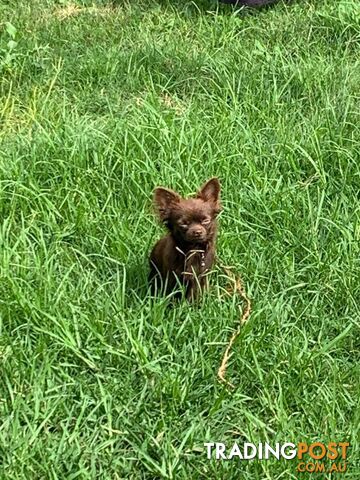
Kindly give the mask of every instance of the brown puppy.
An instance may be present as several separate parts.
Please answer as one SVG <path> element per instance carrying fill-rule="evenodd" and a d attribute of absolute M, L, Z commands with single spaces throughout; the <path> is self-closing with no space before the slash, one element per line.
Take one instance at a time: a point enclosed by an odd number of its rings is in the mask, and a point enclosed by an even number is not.
<path fill-rule="evenodd" d="M 156 188 L 154 192 L 154 204 L 160 218 L 169 231 L 167 235 L 159 240 L 154 247 L 150 256 L 150 273 L 149 277 L 154 291 L 162 287 L 167 294 L 174 290 L 179 283 L 185 287 L 187 299 L 194 300 L 207 284 L 206 274 L 212 266 L 214 261 L 217 224 L 216 218 L 221 209 L 220 200 L 220 184 L 218 178 L 212 178 L 202 186 L 195 198 L 182 198 L 178 193 L 162 187 Z"/>

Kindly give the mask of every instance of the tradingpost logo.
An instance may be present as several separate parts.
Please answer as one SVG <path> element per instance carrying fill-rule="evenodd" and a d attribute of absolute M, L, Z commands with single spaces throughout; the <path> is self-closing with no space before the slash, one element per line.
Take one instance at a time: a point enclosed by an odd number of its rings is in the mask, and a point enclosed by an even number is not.
<path fill-rule="evenodd" d="M 217 460 L 233 460 L 237 459 L 243 461 L 255 459 L 263 461 L 269 460 L 270 458 L 290 460 L 297 460 L 296 470 L 299 472 L 316 473 L 333 473 L 331 472 L 344 473 L 347 469 L 347 452 L 350 445 L 348 442 L 330 442 L 326 444 L 319 442 L 309 444 L 302 442 L 296 444 L 291 442 L 270 444 L 266 443 L 252 444 L 254 443 L 245 443 L 241 445 L 235 443 L 228 447 L 223 443 L 215 442 L 204 443 L 208 459 L 214 458 Z"/>

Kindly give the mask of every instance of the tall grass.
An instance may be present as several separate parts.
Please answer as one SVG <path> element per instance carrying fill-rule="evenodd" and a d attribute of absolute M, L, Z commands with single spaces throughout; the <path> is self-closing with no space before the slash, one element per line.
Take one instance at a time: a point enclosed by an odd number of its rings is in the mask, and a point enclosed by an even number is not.
<path fill-rule="evenodd" d="M 359 475 L 359 390 L 360 206 L 359 52 L 360 40 L 359 8 L 356 1 L 298 1 L 255 12 L 204 1 L 140 0 L 136 2 L 22 0 L 0 4 L 1 29 L 0 42 L 0 419 L 1 479 L 245 478 L 251 480 L 309 478 L 296 472 L 296 461 L 207 461 L 204 441 L 226 442 L 351 441 L 348 471 L 342 478 L 356 479 Z M 214 270 L 211 289 L 198 307 L 182 303 L 169 308 L 166 298 L 151 299 L 146 281 L 148 251 L 162 232 L 151 210 L 151 191 L 162 184 L 188 194 L 213 175 L 221 178 L 223 205 L 217 257 L 243 277 L 254 310 L 234 349 L 228 373 L 237 390 L 230 394 L 215 378 L 225 345 L 240 316 L 238 297 L 223 295 L 227 281 L 219 267 Z"/>

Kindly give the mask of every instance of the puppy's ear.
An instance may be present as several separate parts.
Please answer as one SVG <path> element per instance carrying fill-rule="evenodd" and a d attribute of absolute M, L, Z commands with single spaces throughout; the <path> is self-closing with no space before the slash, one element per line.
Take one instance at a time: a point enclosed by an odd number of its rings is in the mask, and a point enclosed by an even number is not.
<path fill-rule="evenodd" d="M 156 210 L 159 216 L 161 221 L 166 221 L 168 218 L 172 208 L 179 203 L 181 199 L 180 195 L 173 191 L 162 187 L 159 187 L 154 190 L 153 202 Z"/>
<path fill-rule="evenodd" d="M 215 208 L 215 213 L 219 213 L 221 209 L 220 198 L 220 183 L 218 178 L 214 177 L 209 180 L 202 186 L 197 195 L 197 197 L 202 199 L 203 201 L 213 203 Z"/>

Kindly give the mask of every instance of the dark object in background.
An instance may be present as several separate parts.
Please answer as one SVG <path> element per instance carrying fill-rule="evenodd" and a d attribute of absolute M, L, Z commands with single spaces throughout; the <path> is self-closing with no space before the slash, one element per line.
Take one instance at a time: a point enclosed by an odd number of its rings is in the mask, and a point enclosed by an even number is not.
<path fill-rule="evenodd" d="M 259 7 L 272 4 L 279 0 L 219 0 L 223 3 L 229 4 L 233 4 L 239 6 Z"/>
<path fill-rule="evenodd" d="M 195 198 L 182 198 L 178 193 L 163 187 L 156 188 L 154 192 L 154 205 L 161 221 L 167 228 L 169 233 L 157 242 L 150 255 L 150 273 L 149 278 L 154 294 L 158 290 L 163 290 L 167 295 L 175 290 L 178 284 L 182 284 L 186 291 L 185 295 L 188 300 L 195 300 L 199 294 L 207 285 L 207 273 L 214 263 L 217 226 L 216 216 L 220 211 L 220 184 L 217 178 L 212 178 L 202 186 Z"/>

